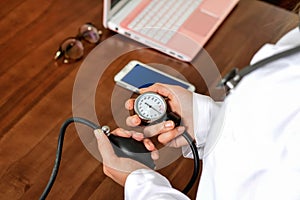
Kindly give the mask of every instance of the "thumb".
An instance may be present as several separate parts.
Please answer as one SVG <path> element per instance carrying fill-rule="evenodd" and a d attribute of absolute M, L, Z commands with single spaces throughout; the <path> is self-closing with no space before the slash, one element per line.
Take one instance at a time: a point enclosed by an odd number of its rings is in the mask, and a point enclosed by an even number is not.
<path fill-rule="evenodd" d="M 101 129 L 97 129 L 93 131 L 97 140 L 98 146 L 98 148 L 103 160 L 103 163 L 108 164 L 115 158 L 117 157 L 114 152 L 113 148 L 108 138 Z"/>

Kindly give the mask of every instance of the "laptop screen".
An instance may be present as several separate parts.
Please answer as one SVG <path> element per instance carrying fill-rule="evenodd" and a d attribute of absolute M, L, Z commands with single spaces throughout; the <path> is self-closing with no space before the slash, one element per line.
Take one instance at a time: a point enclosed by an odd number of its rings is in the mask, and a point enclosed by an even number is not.
<path fill-rule="evenodd" d="M 111 0 L 110 9 L 111 9 L 122 0 Z"/>
<path fill-rule="evenodd" d="M 129 0 L 104 0 L 103 15 L 103 24 L 105 28 L 107 28 L 107 24 L 109 20 L 114 14 L 118 12 L 118 10 L 124 6 L 128 1 Z"/>

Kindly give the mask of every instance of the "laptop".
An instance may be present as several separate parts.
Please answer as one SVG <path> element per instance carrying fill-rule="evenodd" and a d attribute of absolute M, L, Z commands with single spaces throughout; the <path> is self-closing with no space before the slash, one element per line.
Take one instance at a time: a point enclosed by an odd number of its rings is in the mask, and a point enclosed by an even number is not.
<path fill-rule="evenodd" d="M 191 61 L 197 54 L 236 5 L 239 0 L 104 0 L 103 17 L 103 23 L 104 27 L 112 30 L 135 40 L 145 45 L 165 53 L 171 56 L 187 62 Z"/>

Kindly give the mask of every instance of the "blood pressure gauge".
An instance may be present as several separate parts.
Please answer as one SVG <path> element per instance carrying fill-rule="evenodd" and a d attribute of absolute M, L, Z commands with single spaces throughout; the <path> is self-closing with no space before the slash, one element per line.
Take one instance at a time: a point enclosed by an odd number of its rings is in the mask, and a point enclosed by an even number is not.
<path fill-rule="evenodd" d="M 145 122 L 147 123 L 151 123 L 155 121 L 163 119 L 166 115 L 167 109 L 167 104 L 164 98 L 158 94 L 153 92 L 147 92 L 138 96 L 134 104 L 134 110 L 137 115 Z"/>

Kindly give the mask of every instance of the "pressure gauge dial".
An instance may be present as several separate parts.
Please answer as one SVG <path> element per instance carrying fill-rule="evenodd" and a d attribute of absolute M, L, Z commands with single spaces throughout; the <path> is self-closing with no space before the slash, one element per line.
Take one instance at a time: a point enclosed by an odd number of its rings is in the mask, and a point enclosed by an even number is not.
<path fill-rule="evenodd" d="M 153 92 L 147 92 L 138 96 L 134 104 L 134 110 L 135 112 L 144 122 L 151 123 L 157 120 L 161 119 L 166 115 L 167 109 L 167 104 L 164 98 L 158 94 Z"/>

